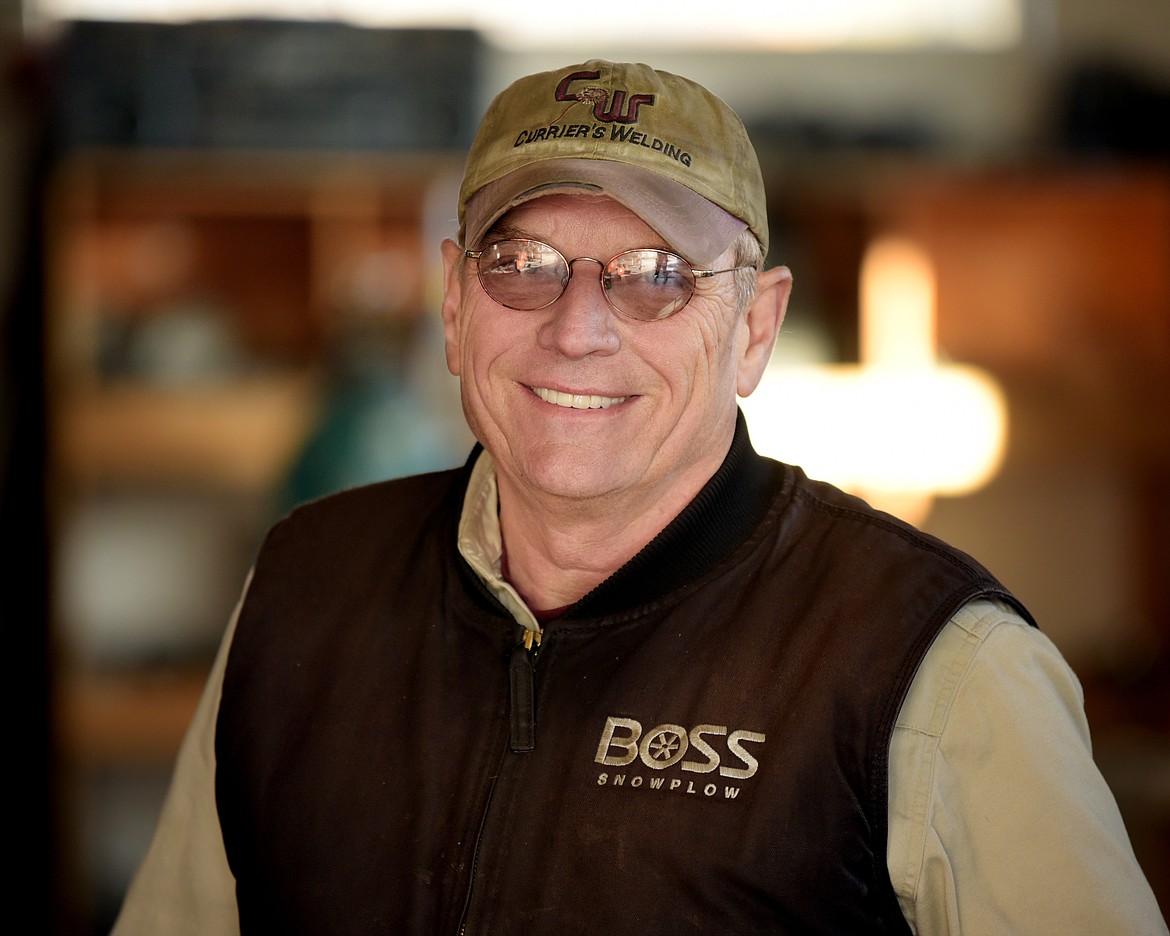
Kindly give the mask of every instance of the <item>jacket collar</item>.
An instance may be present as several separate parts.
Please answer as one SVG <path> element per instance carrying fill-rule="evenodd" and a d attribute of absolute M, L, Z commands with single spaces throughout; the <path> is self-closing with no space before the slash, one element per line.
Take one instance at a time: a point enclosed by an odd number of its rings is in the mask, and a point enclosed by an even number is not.
<path fill-rule="evenodd" d="M 775 500 L 784 476 L 780 465 L 757 454 L 752 447 L 744 418 L 740 411 L 730 449 L 721 466 L 693 500 L 673 521 L 622 567 L 573 605 L 564 616 L 570 620 L 606 616 L 631 610 L 685 585 L 731 554 L 755 530 Z M 537 629 L 536 619 L 501 573 L 501 537 L 498 520 L 498 494 L 494 462 L 489 454 L 477 447 L 459 522 L 458 550 L 487 588 L 523 627 Z"/>
<path fill-rule="evenodd" d="M 640 606 L 693 581 L 732 552 L 752 534 L 774 502 L 783 478 L 779 464 L 758 455 L 752 447 L 742 412 L 738 414 L 732 444 L 720 468 L 684 510 L 636 555 L 573 606 L 565 617 L 580 618 L 614 614 Z"/>

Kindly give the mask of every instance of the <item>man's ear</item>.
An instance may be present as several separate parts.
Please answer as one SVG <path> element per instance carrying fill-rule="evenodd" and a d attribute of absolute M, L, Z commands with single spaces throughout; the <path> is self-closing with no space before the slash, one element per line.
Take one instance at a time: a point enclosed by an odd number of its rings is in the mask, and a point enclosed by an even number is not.
<path fill-rule="evenodd" d="M 462 300 L 462 277 L 464 258 L 462 249 L 452 239 L 444 239 L 441 246 L 444 274 L 444 289 L 441 310 L 444 333 L 446 362 L 449 370 L 455 377 L 460 375 L 460 329 L 459 312 Z"/>
<path fill-rule="evenodd" d="M 745 312 L 744 326 L 747 330 L 747 341 L 739 363 L 737 379 L 738 396 L 747 397 L 755 390 L 769 361 L 780 329 L 784 319 L 792 285 L 792 274 L 786 266 L 772 268 L 757 274 L 757 293 Z"/>

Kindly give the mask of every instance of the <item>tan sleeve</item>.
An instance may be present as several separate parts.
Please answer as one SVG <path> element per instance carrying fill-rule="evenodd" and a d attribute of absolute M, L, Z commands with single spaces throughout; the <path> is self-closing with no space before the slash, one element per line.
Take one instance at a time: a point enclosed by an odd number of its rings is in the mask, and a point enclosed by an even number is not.
<path fill-rule="evenodd" d="M 174 774 L 151 845 L 129 888 L 112 936 L 238 936 L 239 930 L 234 878 L 227 864 L 215 800 L 215 727 L 227 658 L 239 611 L 237 607 L 220 647 L 201 698 L 178 755 Z"/>
<path fill-rule="evenodd" d="M 922 663 L 897 720 L 891 743 L 888 866 L 904 914 L 915 932 L 932 936 L 999 933 L 1026 934 L 1167 935 L 1167 929 L 1154 895 L 1138 865 L 1116 803 L 1093 760 L 1080 683 L 1052 643 L 1007 606 L 988 600 L 968 604 L 942 631 Z"/>

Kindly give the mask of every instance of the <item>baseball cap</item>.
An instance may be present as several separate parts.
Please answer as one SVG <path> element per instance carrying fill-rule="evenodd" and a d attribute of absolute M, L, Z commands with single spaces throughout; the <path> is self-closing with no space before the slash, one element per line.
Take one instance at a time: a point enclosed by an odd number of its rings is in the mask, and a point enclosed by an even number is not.
<path fill-rule="evenodd" d="M 692 262 L 707 264 L 716 259 L 744 229 L 751 229 L 766 254 L 768 243 L 765 191 L 758 159 L 741 120 L 725 102 L 694 81 L 644 65 L 594 60 L 520 78 L 496 96 L 487 109 L 470 149 L 459 194 L 459 238 L 463 245 L 476 247 L 491 225 L 512 207 L 545 194 L 579 188 L 601 192 L 624 204 L 661 235 L 667 244 Z"/>

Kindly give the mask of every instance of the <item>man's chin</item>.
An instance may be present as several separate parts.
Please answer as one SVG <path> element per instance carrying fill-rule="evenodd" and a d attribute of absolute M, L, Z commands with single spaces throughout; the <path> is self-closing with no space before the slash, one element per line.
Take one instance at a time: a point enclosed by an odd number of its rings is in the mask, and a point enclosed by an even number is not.
<path fill-rule="evenodd" d="M 523 487 L 546 496 L 581 502 L 594 501 L 620 495 L 635 486 L 637 479 L 624 473 L 619 459 L 610 453 L 582 448 L 571 443 L 542 446 L 528 457 L 515 479 Z"/>

